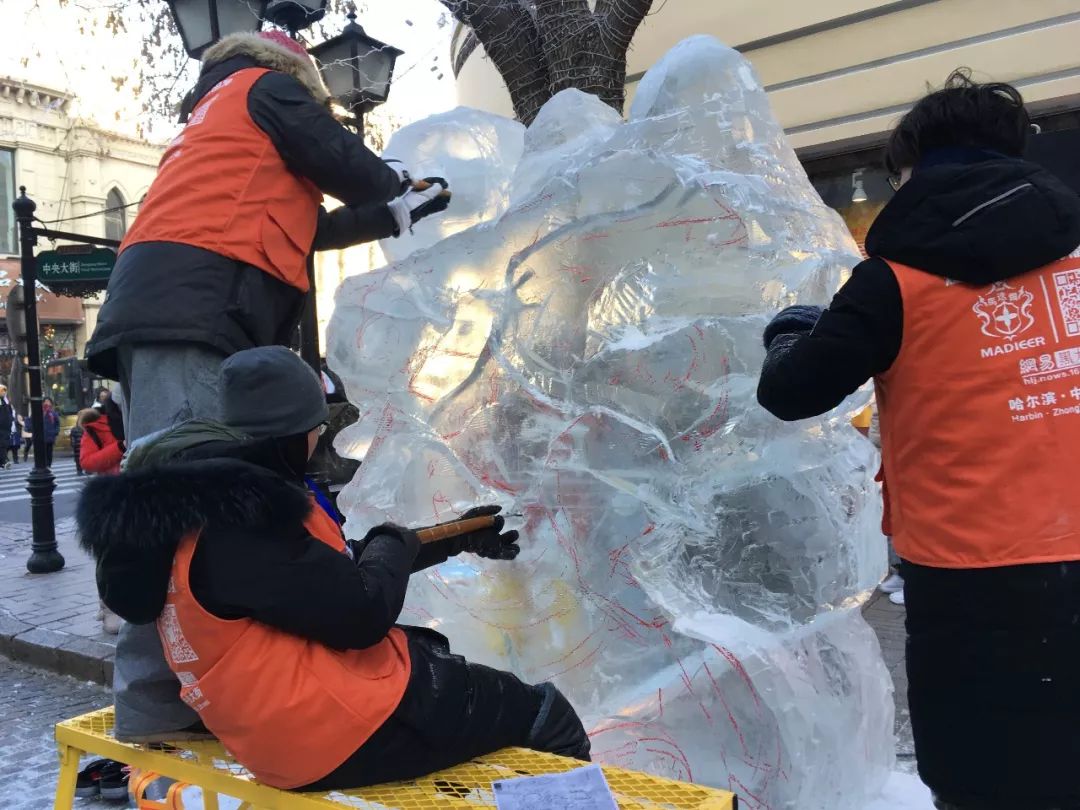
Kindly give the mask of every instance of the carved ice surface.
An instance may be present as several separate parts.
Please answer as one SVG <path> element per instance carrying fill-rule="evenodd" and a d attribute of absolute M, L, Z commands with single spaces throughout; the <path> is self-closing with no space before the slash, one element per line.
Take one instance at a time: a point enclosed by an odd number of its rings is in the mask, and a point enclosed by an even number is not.
<path fill-rule="evenodd" d="M 452 183 L 453 200 L 450 208 L 440 216 L 426 218 L 413 226 L 413 233 L 398 239 L 386 239 L 380 244 L 388 261 L 398 261 L 417 249 L 429 246 L 444 238 L 481 222 L 495 219 L 508 205 L 509 182 L 522 155 L 525 129 L 521 124 L 501 116 L 470 108 L 459 107 L 449 112 L 432 116 L 396 131 L 388 142 L 385 152 L 387 157 L 401 160 L 416 178 L 443 177 Z"/>
<path fill-rule="evenodd" d="M 569 90 L 552 99 L 529 130 L 506 212 L 380 270 L 348 279 L 339 291 L 330 331 L 330 358 L 362 416 L 338 441 L 338 450 L 366 458 L 341 500 L 353 535 L 384 519 L 416 525 L 449 519 L 473 504 L 499 501 L 524 529 L 523 555 L 514 563 L 487 562 L 465 555 L 413 579 L 404 619 L 445 632 L 457 652 L 536 681 L 552 679 L 568 694 L 593 733 L 593 751 L 599 760 L 734 789 L 746 808 L 858 810 L 881 788 L 893 762 L 891 683 L 875 637 L 858 610 L 886 567 L 873 449 L 846 423 L 864 392 L 827 417 L 785 425 L 758 407 L 754 392 L 764 354 L 760 334 L 770 316 L 788 303 L 825 303 L 860 257 L 840 218 L 818 198 L 772 115 L 765 95 L 747 62 L 711 38 L 695 37 L 679 45 L 645 76 L 626 124 L 593 97 Z"/>

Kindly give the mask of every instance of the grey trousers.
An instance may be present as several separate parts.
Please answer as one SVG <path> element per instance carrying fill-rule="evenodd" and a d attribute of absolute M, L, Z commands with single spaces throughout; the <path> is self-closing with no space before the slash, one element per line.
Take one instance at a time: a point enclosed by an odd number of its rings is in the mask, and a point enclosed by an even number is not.
<path fill-rule="evenodd" d="M 128 444 L 144 436 L 191 418 L 221 419 L 219 371 L 223 355 L 198 345 L 178 344 L 147 344 L 121 348 L 118 359 L 123 397 L 123 413 Z M 198 720 L 197 714 L 179 699 L 179 683 L 167 664 L 155 625 L 132 625 L 124 622 L 120 630 L 115 657 L 113 685 L 116 713 L 115 734 L 120 739 L 160 734 L 186 729 Z"/>

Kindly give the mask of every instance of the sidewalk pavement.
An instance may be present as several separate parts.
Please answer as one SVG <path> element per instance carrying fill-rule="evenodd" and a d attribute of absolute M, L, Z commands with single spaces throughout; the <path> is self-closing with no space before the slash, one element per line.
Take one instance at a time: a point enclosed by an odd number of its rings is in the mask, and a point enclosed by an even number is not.
<path fill-rule="evenodd" d="M 57 522 L 57 543 L 66 561 L 65 568 L 58 573 L 34 576 L 26 572 L 25 563 L 30 551 L 31 526 L 24 524 L 0 525 L 0 655 L 82 679 L 111 685 L 115 637 L 102 634 L 100 621 L 96 619 L 98 604 L 92 559 L 77 546 L 73 518 Z M 897 749 L 902 761 L 913 756 L 904 655 L 904 608 L 893 604 L 878 591 L 864 608 L 864 616 L 877 633 L 885 661 L 895 684 Z"/>
<path fill-rule="evenodd" d="M 57 521 L 56 532 L 58 546 L 66 561 L 64 569 L 53 574 L 33 575 L 26 572 L 26 561 L 30 553 L 32 527 L 28 524 L 0 524 L 0 655 L 87 681 L 105 684 L 111 683 L 115 637 L 102 634 L 101 623 L 97 618 L 98 603 L 92 559 L 77 546 L 74 518 Z"/>

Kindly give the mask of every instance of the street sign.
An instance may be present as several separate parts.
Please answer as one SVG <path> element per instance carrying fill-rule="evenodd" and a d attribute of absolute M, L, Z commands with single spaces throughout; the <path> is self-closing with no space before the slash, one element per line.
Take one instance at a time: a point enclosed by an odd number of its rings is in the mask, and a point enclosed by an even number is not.
<path fill-rule="evenodd" d="M 41 252 L 37 257 L 38 278 L 45 286 L 57 282 L 107 281 L 109 277 L 116 260 L 116 252 L 107 248 L 96 248 L 91 246 L 73 245 L 59 248 L 55 250 Z"/>

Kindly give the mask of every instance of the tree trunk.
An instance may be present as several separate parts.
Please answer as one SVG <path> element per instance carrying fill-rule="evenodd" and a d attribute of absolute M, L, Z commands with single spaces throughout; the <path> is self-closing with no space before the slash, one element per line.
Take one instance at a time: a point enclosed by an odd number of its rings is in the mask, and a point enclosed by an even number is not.
<path fill-rule="evenodd" d="M 597 0 L 595 11 L 590 10 L 587 0 L 536 0 L 528 7 L 523 0 L 441 0 L 460 22 L 472 29 L 506 83 L 518 120 L 527 125 L 533 121 L 543 104 L 562 89 L 575 88 L 595 95 L 621 113 L 625 100 L 626 54 L 635 32 L 651 6 L 652 0 Z"/>

